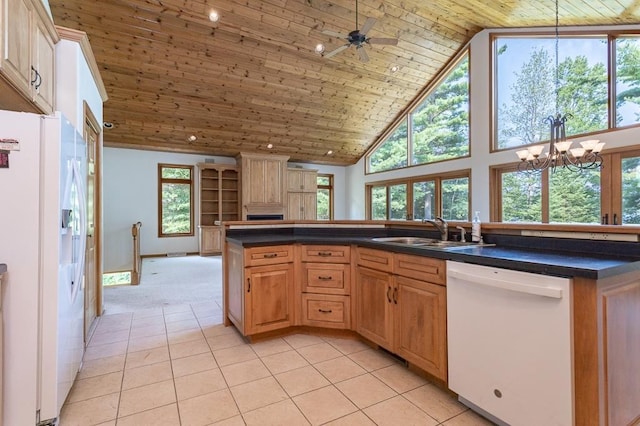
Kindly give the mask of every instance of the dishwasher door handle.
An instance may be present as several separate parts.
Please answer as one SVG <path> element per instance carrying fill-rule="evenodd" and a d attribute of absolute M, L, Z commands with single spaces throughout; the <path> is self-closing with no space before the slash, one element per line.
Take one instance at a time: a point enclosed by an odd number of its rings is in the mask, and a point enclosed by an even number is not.
<path fill-rule="evenodd" d="M 558 299 L 562 299 L 563 295 L 562 288 L 544 287 L 516 282 L 500 280 L 477 275 L 473 275 L 453 270 L 448 270 L 448 277 L 454 278 L 474 284 L 487 286 L 516 292 L 552 298 Z"/>

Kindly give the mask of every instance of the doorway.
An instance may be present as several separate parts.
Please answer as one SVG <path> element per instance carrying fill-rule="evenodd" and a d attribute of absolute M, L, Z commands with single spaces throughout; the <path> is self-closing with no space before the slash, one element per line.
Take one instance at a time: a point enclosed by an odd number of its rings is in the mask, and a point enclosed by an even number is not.
<path fill-rule="evenodd" d="M 84 336 L 87 341 L 96 319 L 102 312 L 102 273 L 100 249 L 101 219 L 100 214 L 101 192 L 100 175 L 101 128 L 87 103 L 84 101 L 84 117 L 83 136 L 87 144 L 87 222 L 86 245 L 84 317 Z"/>

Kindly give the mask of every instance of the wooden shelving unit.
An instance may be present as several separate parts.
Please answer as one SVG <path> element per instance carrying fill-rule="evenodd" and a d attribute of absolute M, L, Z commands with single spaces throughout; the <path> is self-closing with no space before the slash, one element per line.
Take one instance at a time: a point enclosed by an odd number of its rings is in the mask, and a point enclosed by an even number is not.
<path fill-rule="evenodd" d="M 240 215 L 239 202 L 239 176 L 237 167 L 233 165 L 206 163 L 198 163 L 200 181 L 199 218 L 199 249 L 200 255 L 209 255 L 221 253 L 221 222 L 239 220 Z"/>

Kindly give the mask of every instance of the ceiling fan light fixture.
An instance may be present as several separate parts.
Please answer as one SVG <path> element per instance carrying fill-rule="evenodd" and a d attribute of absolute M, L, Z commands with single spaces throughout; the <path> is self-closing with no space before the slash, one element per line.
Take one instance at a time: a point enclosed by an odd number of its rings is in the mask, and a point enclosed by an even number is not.
<path fill-rule="evenodd" d="M 208 16 L 210 21 L 213 22 L 218 22 L 220 17 L 218 11 L 211 9 Z"/>

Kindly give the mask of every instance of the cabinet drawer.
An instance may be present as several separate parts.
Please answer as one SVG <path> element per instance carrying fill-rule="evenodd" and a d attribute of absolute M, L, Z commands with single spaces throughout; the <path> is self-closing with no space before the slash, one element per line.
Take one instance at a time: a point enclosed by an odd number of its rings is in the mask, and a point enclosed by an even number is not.
<path fill-rule="evenodd" d="M 246 249 L 245 252 L 245 266 L 254 266 L 285 263 L 293 262 L 293 247 L 290 245 L 280 245 L 278 246 L 257 247 Z"/>
<path fill-rule="evenodd" d="M 328 263 L 350 263 L 350 253 L 351 249 L 350 246 L 330 245 L 302 245 L 302 261 L 305 262 Z"/>
<path fill-rule="evenodd" d="M 373 269 L 388 272 L 392 272 L 393 268 L 393 253 L 379 250 L 360 247 L 357 250 L 358 254 L 357 264 L 363 266 Z"/>
<path fill-rule="evenodd" d="M 346 295 L 350 294 L 350 265 L 344 264 L 324 264 L 304 263 L 303 292 L 330 294 L 339 294 Z"/>
<path fill-rule="evenodd" d="M 306 325 L 333 328 L 346 329 L 350 328 L 350 297 L 346 296 L 326 295 L 310 294 L 302 293 L 302 323 Z"/>
<path fill-rule="evenodd" d="M 444 285 L 446 280 L 446 264 L 444 260 L 430 258 L 426 257 L 401 254 L 395 254 L 394 259 L 394 269 L 396 274 L 407 277 L 416 279 L 422 281 L 427 281 L 432 283 Z"/>

